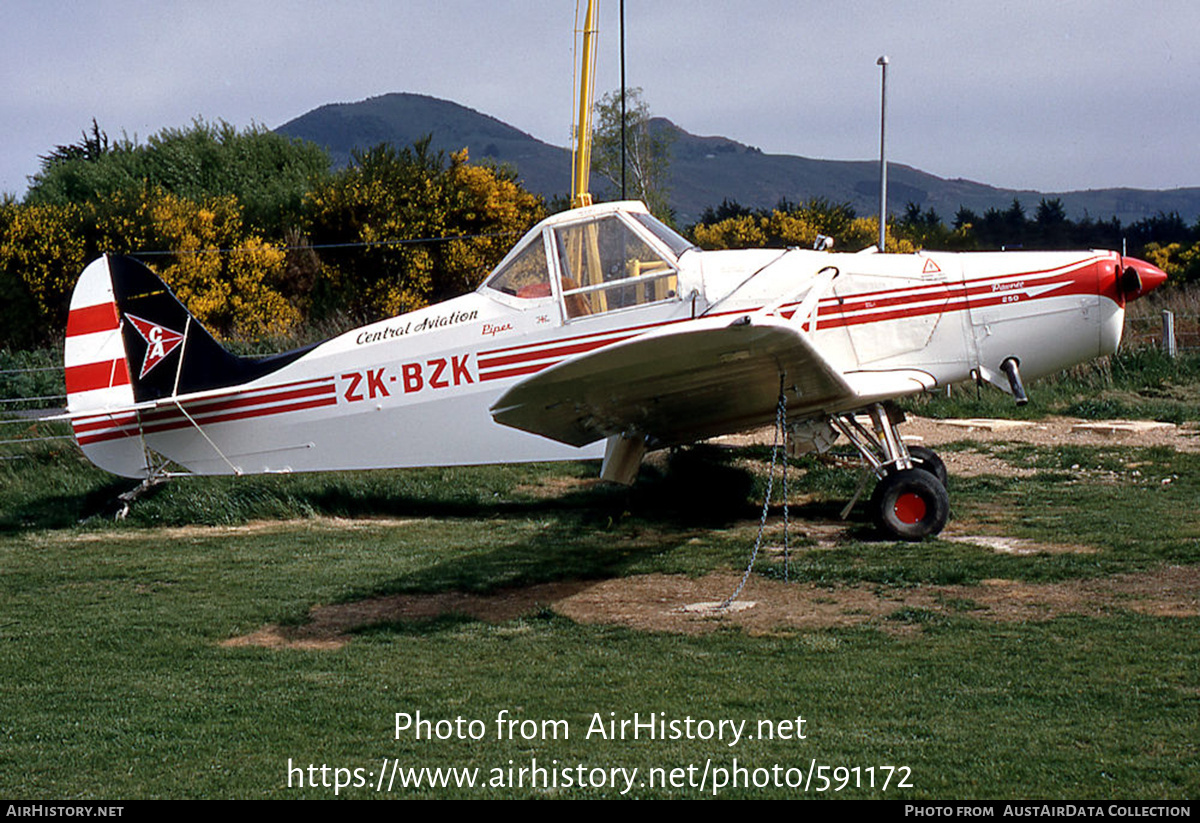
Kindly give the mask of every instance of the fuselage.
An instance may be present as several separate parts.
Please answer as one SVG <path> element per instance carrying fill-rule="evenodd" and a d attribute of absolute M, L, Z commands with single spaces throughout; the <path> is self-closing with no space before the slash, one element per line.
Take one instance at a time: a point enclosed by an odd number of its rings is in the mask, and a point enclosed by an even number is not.
<path fill-rule="evenodd" d="M 701 251 L 651 218 L 640 204 L 622 203 L 573 210 L 548 219 L 525 236 L 477 292 L 341 334 L 266 376 L 182 402 L 92 424 L 78 436 L 90 458 L 110 470 L 136 477 L 145 473 L 128 441 L 143 437 L 145 446 L 196 473 L 254 473 L 559 460 L 598 457 L 603 443 L 579 449 L 495 423 L 488 410 L 502 393 L 520 380 L 566 360 L 656 329 L 702 317 L 739 317 L 771 306 L 784 318 L 802 304 L 823 271 L 836 270 L 823 284 L 808 330 L 821 353 L 842 372 L 919 369 L 940 386 L 978 375 L 994 382 L 1004 359 L 1014 357 L 1028 379 L 1115 351 L 1120 339 L 1129 284 L 1122 288 L 1122 259 L 1113 252 L 926 253 L 903 255 L 785 250 Z M 849 409 L 796 409 L 796 414 L 825 414 Z"/>

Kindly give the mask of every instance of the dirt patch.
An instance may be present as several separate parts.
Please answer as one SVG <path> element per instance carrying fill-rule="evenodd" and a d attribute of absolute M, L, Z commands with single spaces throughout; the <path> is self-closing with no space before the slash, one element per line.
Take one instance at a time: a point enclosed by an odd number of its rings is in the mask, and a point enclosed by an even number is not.
<path fill-rule="evenodd" d="M 900 430 L 908 445 L 921 445 L 935 449 L 944 444 L 966 441 L 985 443 L 1026 443 L 1047 448 L 1067 445 L 1148 447 L 1163 446 L 1179 451 L 1200 452 L 1200 429 L 1190 425 L 1178 426 L 1163 423 L 1110 421 L 1094 425 L 1080 419 L 1052 417 L 1036 421 L 979 420 L 938 420 L 910 415 Z M 973 449 L 938 451 L 951 476 L 980 476 L 1023 477 L 1036 475 L 1037 469 L 1015 465 L 995 455 Z M 746 433 L 718 438 L 712 441 L 728 447 L 772 445 L 775 431 L 769 427 Z M 846 444 L 843 437 L 837 443 Z"/>
<path fill-rule="evenodd" d="M 956 614 L 1000 622 L 1042 621 L 1069 614 L 1103 616 L 1116 608 L 1165 617 L 1200 617 L 1200 567 L 1168 567 L 1153 572 L 1047 584 L 992 579 L 973 586 L 927 586 L 908 588 L 877 586 L 822 587 L 750 577 L 734 609 L 714 609 L 736 589 L 740 575 L 719 572 L 700 578 L 655 574 L 593 582 L 552 583 L 505 590 L 487 596 L 461 593 L 399 595 L 346 604 L 314 607 L 310 623 L 299 627 L 268 626 L 256 632 L 224 641 L 226 647 L 251 646 L 321 650 L 342 648 L 353 628 L 389 622 L 426 620 L 455 613 L 498 624 L 546 607 L 579 623 L 621 625 L 640 631 L 697 634 L 734 626 L 752 635 L 870 624 L 892 633 L 912 632 L 913 616 Z"/>
<path fill-rule="evenodd" d="M 1004 477 L 1025 477 L 1035 475 L 1037 470 L 1032 468 L 1017 466 L 993 455 L 970 449 L 959 451 L 943 451 L 939 452 L 950 476 L 983 476 L 988 475 Z"/>
<path fill-rule="evenodd" d="M 1116 576 L 1104 579 L 1044 584 L 991 580 L 977 586 L 926 586 L 903 589 L 879 586 L 847 586 L 831 588 L 751 578 L 740 599 L 755 602 L 754 608 L 733 612 L 687 610 L 688 604 L 719 601 L 733 591 L 738 579 L 736 575 L 716 574 L 697 579 L 654 575 L 601 582 L 554 605 L 557 612 L 583 623 L 616 623 L 647 631 L 698 633 L 734 624 L 751 634 L 767 634 L 789 629 L 808 629 L 875 624 L 886 630 L 903 630 L 904 621 L 887 620 L 908 610 L 962 614 L 1003 622 L 1045 620 L 1068 614 L 1100 616 L 1115 608 L 1162 616 L 1183 617 L 1200 616 L 1200 567 L 1170 567 L 1153 573 Z"/>
<path fill-rule="evenodd" d="M 1086 580 L 1072 580 L 1049 584 L 1035 584 L 1003 579 L 984 580 L 979 586 L 941 587 L 948 597 L 967 597 L 987 608 L 990 617 L 1003 621 L 1043 620 L 1070 613 L 1097 617 L 1119 608 L 1150 615 L 1181 618 L 1200 616 L 1200 566 L 1171 566 L 1152 572 Z"/>
<path fill-rule="evenodd" d="M 581 491 L 594 487 L 602 482 L 599 477 L 548 477 L 533 483 L 519 484 L 512 489 L 515 494 L 526 494 L 539 499 L 549 499 L 558 498 L 570 493 Z"/>
<path fill-rule="evenodd" d="M 1134 426 L 1127 430 L 1113 424 L 1108 431 L 1082 429 L 1081 426 L 1089 421 L 1073 418 L 1051 417 L 1036 421 L 1034 425 L 989 430 L 985 427 L 966 427 L 949 422 L 912 416 L 900 429 L 906 437 L 921 438 L 922 445 L 933 447 L 946 443 L 965 440 L 1007 443 L 1019 442 L 1042 446 L 1080 445 L 1093 446 L 1106 446 L 1119 445 L 1141 447 L 1165 446 L 1179 451 L 1200 452 L 1200 431 L 1192 427 L 1163 424 L 1152 426 Z"/>
<path fill-rule="evenodd" d="M 199 539 L 250 534 L 264 534 L 293 532 L 298 529 L 319 530 L 350 531 L 404 527 L 422 521 L 417 519 L 312 517 L 302 519 L 258 521 L 232 526 L 212 526 L 204 525 L 156 528 L 152 533 L 165 541 Z M 124 540 L 144 540 L 148 532 L 141 530 L 117 531 L 113 530 L 75 534 L 68 532 L 50 535 L 53 540 L 73 543 L 110 542 Z"/>
<path fill-rule="evenodd" d="M 443 593 L 396 595 L 343 604 L 315 606 L 309 611 L 309 623 L 296 627 L 271 625 L 250 634 L 223 641 L 221 645 L 228 647 L 255 646 L 320 650 L 341 648 L 351 639 L 348 633 L 355 628 L 386 623 L 429 620 L 448 615 L 463 615 L 491 623 L 501 623 L 555 604 L 587 587 L 587 582 L 571 581 L 508 589 L 485 595 L 452 591 Z"/>
<path fill-rule="evenodd" d="M 697 634 L 735 626 L 753 635 L 771 634 L 790 629 L 815 629 L 838 626 L 853 626 L 880 620 L 907 604 L 899 591 L 861 587 L 822 588 L 811 584 L 790 584 L 751 576 L 737 602 L 755 604 L 739 610 L 703 609 L 700 604 L 722 603 L 736 588 L 741 576 L 730 573 L 717 573 L 698 578 L 663 575 L 648 575 L 602 581 L 552 606 L 556 612 L 583 624 L 620 624 L 640 631 Z"/>

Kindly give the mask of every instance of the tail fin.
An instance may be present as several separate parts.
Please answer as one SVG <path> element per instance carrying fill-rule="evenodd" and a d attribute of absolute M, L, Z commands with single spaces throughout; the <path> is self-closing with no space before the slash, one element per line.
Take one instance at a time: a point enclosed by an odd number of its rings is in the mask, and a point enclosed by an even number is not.
<path fill-rule="evenodd" d="M 240 357 L 227 352 L 173 295 L 165 284 L 146 266 L 129 257 L 107 255 L 87 265 L 72 295 L 64 352 L 68 412 L 72 415 L 76 438 L 88 458 L 105 470 L 130 477 L 145 477 L 152 471 L 139 429 L 140 404 L 247 382 L 268 374 L 301 356 L 305 349 L 261 360 Z"/>
<path fill-rule="evenodd" d="M 135 402 L 131 374 L 122 337 L 120 317 L 109 269 L 109 259 L 103 256 L 85 267 L 73 292 L 67 324 L 64 357 L 68 412 L 74 415 L 72 423 L 77 440 L 88 459 L 105 470 L 125 476 L 138 477 L 148 476 L 147 456 L 138 437 L 137 416 L 130 408 Z"/>

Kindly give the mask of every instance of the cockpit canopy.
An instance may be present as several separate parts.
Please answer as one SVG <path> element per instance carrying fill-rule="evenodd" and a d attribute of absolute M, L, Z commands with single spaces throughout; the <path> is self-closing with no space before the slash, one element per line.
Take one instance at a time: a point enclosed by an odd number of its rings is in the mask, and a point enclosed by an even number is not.
<path fill-rule="evenodd" d="M 516 299 L 518 306 L 525 301 L 561 301 L 564 319 L 569 320 L 678 298 L 678 257 L 694 246 L 648 213 L 641 203 L 611 203 L 565 212 L 549 218 L 529 233 L 501 263 L 481 288 Z"/>

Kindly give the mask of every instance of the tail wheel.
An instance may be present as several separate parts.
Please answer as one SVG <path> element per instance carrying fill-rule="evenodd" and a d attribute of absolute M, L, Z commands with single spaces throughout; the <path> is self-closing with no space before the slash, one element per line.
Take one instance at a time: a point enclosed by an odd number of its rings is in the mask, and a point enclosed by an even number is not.
<path fill-rule="evenodd" d="M 878 527 L 886 534 L 905 540 L 919 540 L 928 536 L 938 534 L 946 524 L 949 514 L 949 498 L 945 488 L 930 471 L 922 469 L 912 469 L 891 473 L 879 482 L 872 497 L 872 512 Z"/>
<path fill-rule="evenodd" d="M 908 451 L 915 468 L 923 470 L 933 475 L 944 488 L 948 485 L 948 473 L 945 465 L 941 458 L 933 450 L 919 446 L 909 446 Z"/>

